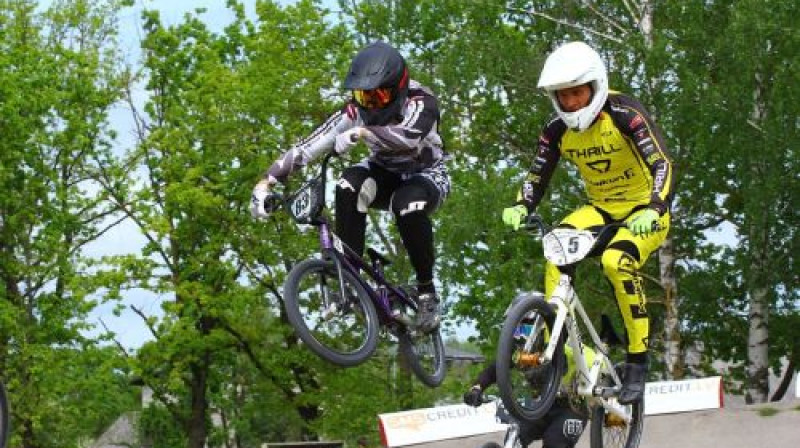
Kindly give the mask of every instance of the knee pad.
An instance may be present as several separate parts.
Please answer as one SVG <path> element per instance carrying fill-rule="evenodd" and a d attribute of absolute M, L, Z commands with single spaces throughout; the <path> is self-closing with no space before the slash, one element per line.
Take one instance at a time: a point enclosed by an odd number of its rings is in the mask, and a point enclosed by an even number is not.
<path fill-rule="evenodd" d="M 621 275 L 629 277 L 634 276 L 638 266 L 638 261 L 634 254 L 630 254 L 629 252 L 616 247 L 609 247 L 602 253 L 601 262 L 604 272 L 609 277 L 616 277 Z"/>
<path fill-rule="evenodd" d="M 401 218 L 411 213 L 418 212 L 429 213 L 435 208 L 435 204 L 430 201 L 428 192 L 421 185 L 405 185 L 397 190 L 392 196 L 391 201 L 391 209 L 397 218 Z"/>
<path fill-rule="evenodd" d="M 344 171 L 341 177 L 337 182 L 336 195 L 340 197 L 349 196 L 356 196 L 356 209 L 362 213 L 366 213 L 369 207 L 375 199 L 377 194 L 377 185 L 374 179 L 370 178 L 368 170 L 360 167 L 350 167 Z"/>

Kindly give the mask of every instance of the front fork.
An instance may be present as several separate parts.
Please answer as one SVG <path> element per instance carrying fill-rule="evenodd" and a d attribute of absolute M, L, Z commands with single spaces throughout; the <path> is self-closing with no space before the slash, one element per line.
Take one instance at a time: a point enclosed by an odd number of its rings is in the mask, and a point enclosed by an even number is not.
<path fill-rule="evenodd" d="M 552 361 L 556 348 L 564 327 L 569 311 L 569 307 L 574 299 L 574 292 L 572 289 L 569 276 L 562 273 L 559 279 L 559 282 L 547 303 L 556 306 L 556 315 L 547 347 L 541 359 L 541 363 L 548 363 Z"/>
<path fill-rule="evenodd" d="M 337 300 L 331 300 L 330 290 L 326 289 L 323 284 L 319 286 L 325 290 L 322 293 L 325 303 L 324 312 L 324 317 L 329 318 L 346 306 L 347 301 L 342 262 L 339 260 L 337 252 L 333 248 L 323 249 L 323 259 L 333 264 L 336 268 L 336 272 L 340 294 L 333 298 Z"/>
<path fill-rule="evenodd" d="M 605 354 L 601 352 L 596 354 L 590 370 L 586 363 L 580 341 L 569 337 L 567 341 L 572 349 L 573 360 L 576 364 L 576 375 L 581 375 L 578 393 L 584 396 L 598 396 L 603 407 L 616 418 L 628 423 L 631 419 L 631 413 L 628 408 L 619 404 L 615 397 L 619 392 L 619 379 Z M 567 319 L 572 309 L 577 308 L 582 318 L 587 318 L 583 309 L 575 299 L 575 293 L 571 285 L 571 278 L 562 272 L 558 285 L 552 294 L 548 302 L 556 307 L 556 316 L 547 346 L 543 354 L 538 358 L 537 363 L 545 364 L 552 361 L 558 342 L 567 323 Z M 609 369 L 616 385 L 609 388 L 594 387 L 604 364 Z M 600 337 L 590 328 L 591 337 L 597 343 Z M 527 346 L 533 342 L 528 340 L 525 348 L 528 352 L 532 348 Z M 583 378 L 583 372 L 589 372 L 589 378 Z"/>

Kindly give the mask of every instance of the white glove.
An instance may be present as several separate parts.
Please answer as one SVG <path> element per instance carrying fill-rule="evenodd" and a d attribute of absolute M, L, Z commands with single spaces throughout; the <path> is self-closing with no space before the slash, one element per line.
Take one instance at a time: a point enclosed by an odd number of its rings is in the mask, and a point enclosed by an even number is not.
<path fill-rule="evenodd" d="M 362 137 L 364 129 L 361 127 L 354 127 L 336 136 L 335 141 L 334 150 L 338 155 L 342 155 L 348 152 L 351 148 L 357 144 Z"/>
<path fill-rule="evenodd" d="M 268 179 L 263 179 L 255 185 L 252 193 L 251 202 L 251 213 L 253 217 L 259 219 L 268 217 L 269 213 L 265 209 L 265 200 L 270 192 L 270 183 Z"/>

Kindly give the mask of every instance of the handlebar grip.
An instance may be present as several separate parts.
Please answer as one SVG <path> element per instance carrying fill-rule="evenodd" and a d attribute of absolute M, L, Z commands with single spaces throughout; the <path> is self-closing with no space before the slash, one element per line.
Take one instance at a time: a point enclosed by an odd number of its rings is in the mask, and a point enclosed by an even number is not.
<path fill-rule="evenodd" d="M 528 214 L 525 218 L 523 224 L 523 228 L 526 230 L 540 230 L 543 234 L 546 233 L 548 229 L 540 215 L 534 211 Z"/>
<path fill-rule="evenodd" d="M 272 213 L 279 209 L 283 201 L 283 196 L 279 194 L 275 193 L 271 193 L 265 197 L 264 202 L 264 210 L 268 213 Z"/>

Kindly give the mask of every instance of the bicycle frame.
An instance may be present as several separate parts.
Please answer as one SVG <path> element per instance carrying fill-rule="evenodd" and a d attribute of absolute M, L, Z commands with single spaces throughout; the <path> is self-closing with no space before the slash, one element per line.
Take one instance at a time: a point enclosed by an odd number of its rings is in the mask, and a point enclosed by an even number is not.
<path fill-rule="evenodd" d="M 496 406 L 496 414 L 495 418 L 498 423 L 506 424 L 507 426 L 506 432 L 504 438 L 503 448 L 520 448 L 521 444 L 519 440 L 520 432 L 520 425 L 518 421 L 507 413 L 503 406 L 502 400 L 495 396 L 487 396 L 483 398 L 483 404 L 494 402 Z M 484 447 L 487 446 L 485 443 Z"/>
<path fill-rule="evenodd" d="M 328 166 L 333 153 L 328 153 L 322 160 L 319 174 L 308 181 L 292 195 L 284 201 L 290 215 L 299 223 L 312 225 L 317 227 L 322 256 L 327 259 L 335 258 L 340 287 L 344 288 L 342 269 L 348 270 L 364 288 L 377 308 L 382 325 L 397 321 L 409 327 L 410 322 L 403 319 L 404 315 L 394 316 L 392 312 L 391 300 L 399 299 L 405 307 L 416 311 L 417 305 L 404 290 L 393 285 L 385 278 L 381 256 L 373 251 L 372 263 L 368 263 L 343 242 L 331 229 L 327 218 L 322 213 L 326 206 L 326 190 Z M 373 287 L 361 274 L 362 270 L 378 287 Z"/>
<path fill-rule="evenodd" d="M 416 303 L 410 299 L 404 290 L 393 285 L 386 279 L 383 269 L 383 265 L 377 257 L 373 257 L 372 263 L 367 263 L 331 231 L 327 221 L 323 217 L 318 225 L 320 245 L 323 256 L 327 258 L 334 257 L 340 262 L 337 264 L 340 286 L 345 287 L 341 269 L 347 269 L 366 290 L 372 300 L 378 307 L 382 324 L 399 320 L 405 325 L 409 325 L 409 322 L 397 318 L 392 314 L 391 300 L 399 298 L 406 307 L 416 310 Z M 359 272 L 364 271 L 373 281 L 378 288 L 374 288 Z"/>
<path fill-rule="evenodd" d="M 611 413 L 621 418 L 627 423 L 631 421 L 632 413 L 617 402 L 616 397 L 622 389 L 621 381 L 608 356 L 608 346 L 600 338 L 573 287 L 570 275 L 561 272 L 557 285 L 548 302 L 556 306 L 556 315 L 548 344 L 541 359 L 542 363 L 548 363 L 552 360 L 563 331 L 567 333 L 566 343 L 572 350 L 572 356 L 578 377 L 578 393 L 599 403 Z M 577 247 L 579 243 L 574 241 L 576 248 L 571 245 L 566 251 L 571 253 L 572 258 L 563 260 L 563 264 L 570 264 L 582 260 L 593 248 L 600 236 L 607 230 L 620 226 L 616 223 L 606 227 L 588 240 L 585 232 L 575 237 L 584 238 L 582 250 Z M 578 317 L 588 332 L 595 349 L 595 355 L 591 367 L 587 365 L 584 355 L 584 345 L 578 323 Z M 601 374 L 608 374 L 613 380 L 614 386 L 604 387 L 597 385 Z M 537 216 L 540 230 L 545 233 L 545 226 Z M 530 350 L 532 341 L 527 341 L 525 349 Z M 542 320 L 535 325 L 545 325 Z M 561 250 L 565 250 L 562 244 Z"/>
<path fill-rule="evenodd" d="M 615 400 L 609 400 L 621 391 L 621 380 L 614 369 L 608 356 L 608 347 L 600 338 L 570 282 L 570 276 L 562 273 L 557 287 L 550 298 L 549 303 L 557 305 L 556 316 L 551 337 L 542 359 L 545 363 L 551 361 L 562 331 L 566 330 L 567 336 L 566 343 L 572 348 L 572 356 L 578 378 L 578 394 L 593 398 L 601 403 L 608 411 L 629 422 L 632 416 L 628 411 Z M 576 314 L 581 320 L 590 337 L 595 349 L 595 355 L 591 366 L 587 365 L 584 355 L 584 345 L 578 325 Z M 613 378 L 614 386 L 610 387 L 602 387 L 597 384 L 602 372 Z"/>

